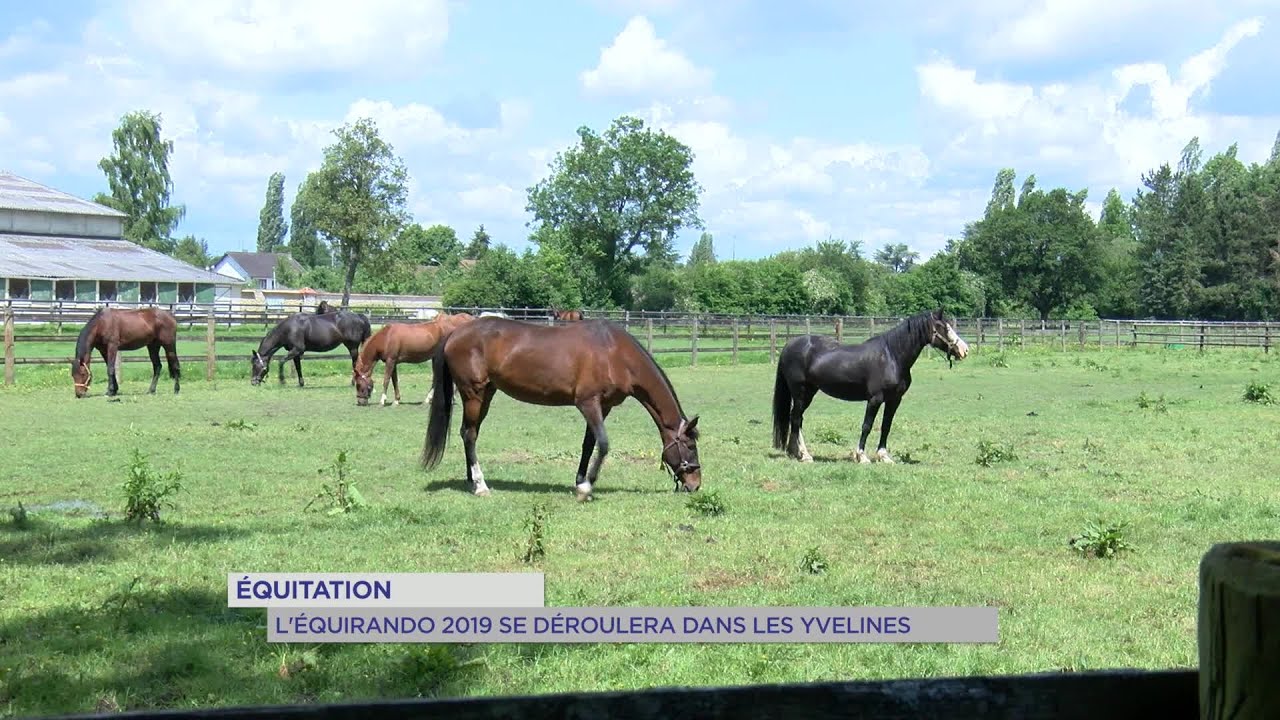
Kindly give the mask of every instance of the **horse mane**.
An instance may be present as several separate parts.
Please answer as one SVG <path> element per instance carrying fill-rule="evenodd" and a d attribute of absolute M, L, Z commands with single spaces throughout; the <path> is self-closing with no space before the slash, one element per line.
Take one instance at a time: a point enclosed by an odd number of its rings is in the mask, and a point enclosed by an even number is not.
<path fill-rule="evenodd" d="M 105 308 L 98 308 L 82 329 L 77 339 L 75 354 L 75 360 L 78 361 L 91 351 L 91 347 L 89 343 L 89 336 L 99 320 Z"/>
<path fill-rule="evenodd" d="M 912 345 L 923 340 L 931 326 L 929 320 L 932 314 L 931 310 L 925 310 L 908 317 L 878 337 L 897 355 L 917 349 Z"/>
<path fill-rule="evenodd" d="M 641 345 L 636 337 L 626 330 L 615 329 L 620 331 L 649 363 L 656 372 L 675 401 L 679 414 L 682 419 L 686 417 L 680 399 L 664 369 L 657 363 L 655 358 Z M 693 440 L 697 440 L 697 429 L 696 427 L 689 433 Z"/>

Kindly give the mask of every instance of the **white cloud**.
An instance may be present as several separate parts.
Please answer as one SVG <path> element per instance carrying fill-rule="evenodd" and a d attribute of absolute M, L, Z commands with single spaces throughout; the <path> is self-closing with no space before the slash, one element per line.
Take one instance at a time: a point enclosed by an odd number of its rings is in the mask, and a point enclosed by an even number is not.
<path fill-rule="evenodd" d="M 656 97 L 696 92 L 711 84 L 713 74 L 709 69 L 698 67 L 681 52 L 672 48 L 663 40 L 657 37 L 655 29 L 651 22 L 641 15 L 632 18 L 610 45 L 602 50 L 596 67 L 580 74 L 582 86 L 592 94 Z"/>
<path fill-rule="evenodd" d="M 512 187 L 504 182 L 493 182 L 489 184 L 477 185 L 456 193 L 461 207 L 480 216 L 499 217 L 506 220 L 522 219 L 525 213 L 525 193 Z"/>
<path fill-rule="evenodd" d="M 384 71 L 414 65 L 439 49 L 449 34 L 447 0 L 367 0 L 358 4 L 336 0 L 318 0 L 306 3 L 282 2 L 238 2 L 234 0 L 203 0 L 195 4 L 182 0 L 157 0 L 128 7 L 130 25 L 136 39 L 172 59 L 234 72 L 249 72 L 269 75 L 321 71 L 350 71 L 377 67 Z"/>
<path fill-rule="evenodd" d="M 1240 141 L 1242 156 L 1251 156 L 1268 146 L 1277 122 L 1275 118 L 1244 118 L 1216 115 L 1195 106 L 1227 64 L 1227 55 L 1238 43 L 1261 33 L 1261 20 L 1249 19 L 1231 26 L 1214 46 L 1189 58 L 1173 73 L 1162 63 L 1140 63 L 1117 67 L 1110 74 L 1068 84 L 1054 83 L 1039 86 L 980 80 L 975 70 L 959 68 L 948 60 L 933 61 L 917 68 L 922 97 L 939 111 L 940 123 L 950 137 L 942 160 L 971 167 L 1009 165 L 1070 173 L 1105 192 L 1107 186 L 1134 186 L 1141 174 L 1171 159 L 1196 135 L 1206 148 Z M 1123 109 L 1127 99 L 1141 88 L 1150 92 L 1150 107 L 1136 113 Z"/>

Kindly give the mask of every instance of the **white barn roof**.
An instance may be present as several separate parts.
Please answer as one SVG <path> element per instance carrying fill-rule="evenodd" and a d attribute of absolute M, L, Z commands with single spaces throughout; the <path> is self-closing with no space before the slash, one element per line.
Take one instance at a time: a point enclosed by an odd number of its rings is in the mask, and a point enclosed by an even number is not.
<path fill-rule="evenodd" d="M 124 213 L 100 204 L 94 203 L 48 187 L 5 171 L 0 171 L 0 209 L 114 217 L 128 217 Z"/>
<path fill-rule="evenodd" d="M 0 233 L 0 277 L 133 281 L 186 282 L 239 285 L 239 281 L 201 269 L 177 259 L 124 240 L 93 239 Z"/>

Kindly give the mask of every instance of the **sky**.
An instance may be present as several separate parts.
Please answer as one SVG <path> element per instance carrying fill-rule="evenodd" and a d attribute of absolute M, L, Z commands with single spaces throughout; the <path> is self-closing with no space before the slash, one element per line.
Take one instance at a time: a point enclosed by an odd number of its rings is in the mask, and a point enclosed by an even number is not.
<path fill-rule="evenodd" d="M 125 113 L 140 109 L 161 113 L 163 135 L 174 142 L 172 202 L 187 206 L 176 234 L 203 237 L 212 253 L 253 249 L 268 178 L 275 170 L 286 174 L 286 210 L 306 173 L 318 168 L 335 127 L 370 116 L 410 171 L 409 209 L 416 223 L 451 225 L 465 243 L 481 223 L 495 241 L 519 250 L 528 246 L 527 192 L 584 124 L 601 132 L 619 115 L 632 114 L 688 144 L 702 191 L 700 214 L 721 258 L 755 259 L 829 238 L 860 242 L 867 254 L 887 243 L 904 243 L 927 259 L 981 215 L 1000 167 L 1036 175 L 1038 186 L 1087 189 L 1094 217 L 1111 187 L 1132 198 L 1144 173 L 1176 158 L 1191 137 L 1199 137 L 1206 157 L 1236 143 L 1243 162 L 1265 161 L 1280 126 L 1274 70 L 1280 63 L 1280 0 L 1024 0 L 791 0 L 559 0 L 548 2 L 434 0 L 130 1 L 0 2 L 0 168 L 85 198 L 108 188 L 97 162 L 112 151 L 111 133 Z M 699 231 L 681 233 L 675 248 L 685 255 Z"/>

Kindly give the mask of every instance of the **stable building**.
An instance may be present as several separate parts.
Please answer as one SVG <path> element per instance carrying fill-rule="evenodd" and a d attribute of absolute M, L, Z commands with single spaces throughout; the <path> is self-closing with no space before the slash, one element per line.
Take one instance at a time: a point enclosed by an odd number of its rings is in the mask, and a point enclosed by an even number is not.
<path fill-rule="evenodd" d="M 19 301 L 57 301 L 87 303 L 209 303 L 228 298 L 241 283 L 123 239 L 124 213 L 53 189 L 11 173 L 0 171 L 0 299 Z"/>

